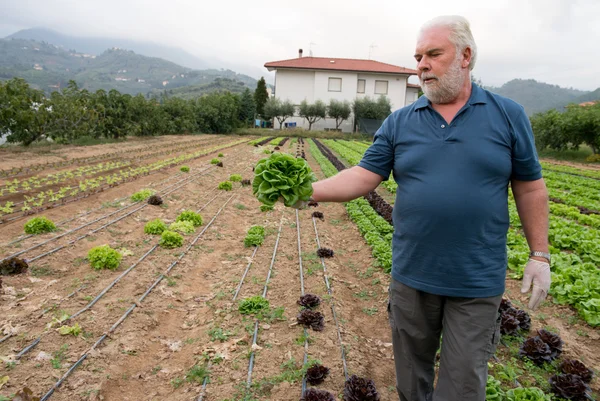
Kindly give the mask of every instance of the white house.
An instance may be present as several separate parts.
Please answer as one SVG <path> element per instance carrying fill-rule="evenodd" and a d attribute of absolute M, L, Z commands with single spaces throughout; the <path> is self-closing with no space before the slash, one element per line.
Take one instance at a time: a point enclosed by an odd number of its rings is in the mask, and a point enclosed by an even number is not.
<path fill-rule="evenodd" d="M 302 50 L 300 49 L 298 58 L 279 61 L 268 62 L 264 66 L 270 71 L 275 71 L 275 96 L 283 101 L 290 100 L 294 105 L 298 105 L 304 100 L 310 103 L 320 100 L 328 104 L 331 99 L 353 102 L 357 98 L 369 97 L 375 100 L 383 95 L 390 99 L 393 111 L 415 101 L 418 96 L 418 86 L 407 83 L 409 76 L 418 74 L 415 70 L 371 60 L 312 57 L 302 57 Z M 335 120 L 328 118 L 313 124 L 313 130 L 335 129 Z M 297 116 L 289 118 L 286 122 L 296 122 L 298 127 L 309 128 L 306 120 Z M 345 132 L 351 132 L 353 127 L 353 118 L 352 116 L 339 127 Z"/>

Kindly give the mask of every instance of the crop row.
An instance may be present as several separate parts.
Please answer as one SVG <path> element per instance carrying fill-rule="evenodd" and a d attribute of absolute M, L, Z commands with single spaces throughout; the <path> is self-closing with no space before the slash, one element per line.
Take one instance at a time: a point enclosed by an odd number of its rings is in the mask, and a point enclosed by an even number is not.
<path fill-rule="evenodd" d="M 38 210 L 49 203 L 58 202 L 64 202 L 66 199 L 87 194 L 98 192 L 143 175 L 147 175 L 160 169 L 166 168 L 193 159 L 200 157 L 224 148 L 233 146 L 245 142 L 245 138 L 231 142 L 225 144 L 183 155 L 158 161 L 147 165 L 108 175 L 82 181 L 76 187 L 68 186 L 57 189 L 56 192 L 52 190 L 40 193 L 35 197 L 27 197 L 21 206 L 19 211 L 25 214 L 32 214 L 33 208 L 37 208 Z M 15 210 L 16 203 L 11 202 L 7 202 L 0 207 L 0 217 L 19 212 Z"/>
<path fill-rule="evenodd" d="M 560 226 L 560 221 L 551 221 L 549 238 L 552 245 L 551 249 L 552 255 L 552 282 L 550 293 L 556 303 L 572 305 L 589 324 L 595 326 L 600 325 L 600 271 L 597 267 L 598 262 L 594 262 L 595 254 L 586 253 L 582 255 L 558 250 L 562 246 L 567 246 L 577 248 L 576 253 L 587 251 L 586 245 L 579 245 L 569 239 L 569 235 L 578 235 L 572 227 L 565 228 Z M 508 266 L 512 278 L 522 278 L 523 268 L 527 262 L 529 253 L 529 247 L 521 231 L 521 224 L 513 202 L 510 206 L 511 227 L 507 235 L 508 257 Z M 597 246 L 588 240 L 584 240 L 587 246 L 593 247 L 597 252 Z M 563 224 L 569 225 L 563 219 Z"/>
<path fill-rule="evenodd" d="M 100 163 L 96 165 L 80 167 L 74 170 L 65 171 L 47 175 L 43 177 L 35 176 L 22 180 L 14 179 L 5 183 L 0 189 L 0 198 L 6 194 L 15 194 L 20 192 L 29 191 L 49 185 L 55 185 L 70 180 L 87 176 L 92 176 L 102 172 L 129 166 L 132 163 L 128 161 L 118 161 L 114 162 Z"/>
<path fill-rule="evenodd" d="M 358 142 L 344 141 L 326 141 L 327 145 L 336 151 L 344 160 L 353 165 L 357 165 L 360 161 L 364 153 L 368 149 L 368 145 L 362 145 Z M 397 189 L 397 184 L 393 178 L 392 173 L 387 180 L 383 181 L 381 185 L 389 191 L 390 193 L 395 194 Z"/>
<path fill-rule="evenodd" d="M 586 177 L 596 179 L 600 179 L 600 170 L 582 169 L 553 163 L 545 162 L 541 162 L 543 168 L 546 170 L 552 171 L 569 174 L 576 176 Z"/>
<path fill-rule="evenodd" d="M 361 234 L 372 249 L 372 253 L 382 268 L 388 273 L 391 271 L 392 261 L 391 239 L 393 231 L 393 227 L 373 209 L 367 200 L 362 197 L 346 203 L 345 205 L 351 220 L 356 224 Z M 309 140 L 309 150 L 320 166 L 326 177 L 334 176 L 338 172 L 336 168 L 324 155 L 320 149 L 314 144 L 312 140 Z"/>
<path fill-rule="evenodd" d="M 103 160 L 107 160 L 117 158 L 121 155 L 128 155 L 128 156 L 146 152 L 153 150 L 164 150 L 165 146 L 164 143 L 160 143 L 153 145 L 146 144 L 137 148 L 129 148 L 115 152 L 103 153 L 99 155 L 79 158 L 74 158 L 67 160 L 54 162 L 34 164 L 22 167 L 15 167 L 8 170 L 0 170 L 0 177 L 8 177 L 20 175 L 52 168 L 58 168 L 78 164 L 89 164 Z M 199 142 L 196 140 L 186 141 L 178 142 L 177 145 L 188 146 Z"/>

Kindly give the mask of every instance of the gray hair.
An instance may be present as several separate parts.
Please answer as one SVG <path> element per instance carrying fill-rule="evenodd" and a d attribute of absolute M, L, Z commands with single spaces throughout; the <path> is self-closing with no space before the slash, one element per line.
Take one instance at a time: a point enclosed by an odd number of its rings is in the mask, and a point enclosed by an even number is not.
<path fill-rule="evenodd" d="M 450 29 L 451 33 L 449 39 L 456 46 L 457 56 L 461 53 L 468 47 L 471 49 L 471 61 L 469 66 L 469 70 L 473 70 L 477 57 L 477 47 L 472 34 L 468 20 L 462 16 L 454 15 L 449 15 L 447 16 L 439 16 L 427 22 L 421 27 L 420 34 L 429 29 L 435 27 L 445 27 Z"/>

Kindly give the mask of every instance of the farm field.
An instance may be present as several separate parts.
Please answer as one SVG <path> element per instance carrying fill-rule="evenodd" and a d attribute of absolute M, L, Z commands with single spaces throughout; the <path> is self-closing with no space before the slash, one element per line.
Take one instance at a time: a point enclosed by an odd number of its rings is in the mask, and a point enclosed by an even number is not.
<path fill-rule="evenodd" d="M 209 135 L 194 137 L 162 137 L 143 142 L 103 145 L 41 156 L 34 161 L 21 154 L 2 154 L 0 165 L 0 220 L 0 260 L 15 256 L 29 261 L 27 273 L 1 276 L 0 303 L 0 401 L 27 387 L 45 400 L 299 400 L 304 387 L 303 366 L 319 361 L 331 371 L 319 388 L 341 396 L 346 378 L 353 374 L 373 380 L 382 400 L 397 400 L 390 334 L 386 308 L 391 258 L 389 214 L 395 189 L 389 181 L 366 198 L 344 204 L 323 204 L 298 212 L 279 203 L 271 211 L 262 211 L 250 187 L 232 179 L 231 190 L 219 189 L 234 173 L 251 180 L 253 165 L 276 147 L 297 156 L 304 155 L 319 179 L 335 174 L 339 168 L 356 164 L 369 144 L 357 142 L 276 138 L 257 138 L 251 147 L 249 138 Z M 551 240 L 556 259 L 550 299 L 531 315 L 531 331 L 504 335 L 489 369 L 504 392 L 514 388 L 535 386 L 550 394 L 549 377 L 558 371 L 559 362 L 568 358 L 579 359 L 598 374 L 600 367 L 600 182 L 597 171 L 544 163 L 545 175 L 552 199 Z M 521 310 L 528 299 L 520 294 L 520 274 L 527 252 L 518 218 L 511 203 L 511 229 L 509 233 L 509 267 L 506 297 Z M 158 218 L 171 225 L 185 209 L 199 212 L 204 223 L 185 235 L 182 246 L 169 249 L 159 245 L 159 235 L 144 234 L 146 224 Z M 560 335 L 564 343 L 561 357 L 540 367 L 518 356 L 520 344 L 540 328 Z M 298 299 L 304 294 L 317 294 L 324 323 L 321 332 L 298 324 Z M 94 270 L 87 259 L 90 248 L 107 244 L 124 255 L 117 270 Z M 22 227 L 31 217 L 46 216 L 58 225 L 55 232 L 27 236 Z M 131 200 L 131 195 L 148 188 L 163 198 L 163 205 Z M 245 246 L 245 239 L 251 226 L 264 226 L 264 240 L 260 246 Z M 262 295 L 268 302 L 258 314 L 242 314 L 239 305 L 258 307 L 249 300 Z M 595 377 L 591 383 L 590 397 L 599 398 L 600 385 Z M 316 256 L 320 247 L 335 251 L 332 259 Z M 72 328 L 72 333 L 60 334 L 60 327 Z"/>

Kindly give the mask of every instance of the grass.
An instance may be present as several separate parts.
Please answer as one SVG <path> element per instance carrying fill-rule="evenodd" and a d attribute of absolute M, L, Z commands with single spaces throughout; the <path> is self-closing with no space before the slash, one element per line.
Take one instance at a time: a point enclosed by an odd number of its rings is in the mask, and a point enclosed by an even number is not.
<path fill-rule="evenodd" d="M 539 158 L 545 158 L 558 160 L 562 161 L 566 161 L 582 163 L 594 164 L 598 165 L 600 163 L 591 163 L 586 161 L 586 158 L 592 155 L 592 151 L 590 147 L 583 144 L 578 150 L 567 150 L 559 151 L 548 149 L 538 151 Z"/>

